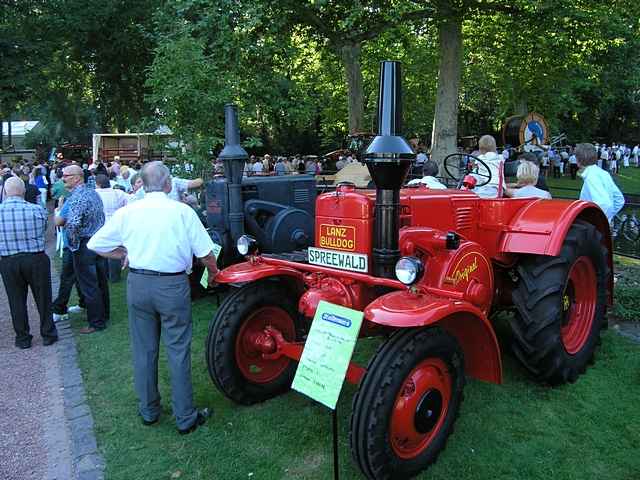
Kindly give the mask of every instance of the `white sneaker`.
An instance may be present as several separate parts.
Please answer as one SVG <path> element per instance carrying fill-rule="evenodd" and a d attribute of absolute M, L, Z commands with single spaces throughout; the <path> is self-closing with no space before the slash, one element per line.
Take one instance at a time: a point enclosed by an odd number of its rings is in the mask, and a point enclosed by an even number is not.
<path fill-rule="evenodd" d="M 73 305 L 75 306 L 68 307 L 68 312 L 73 313 L 79 313 L 84 311 L 85 309 L 81 307 L 78 305 Z"/>
<path fill-rule="evenodd" d="M 59 314 L 53 313 L 53 321 L 56 323 L 62 321 L 68 320 L 68 314 Z"/>

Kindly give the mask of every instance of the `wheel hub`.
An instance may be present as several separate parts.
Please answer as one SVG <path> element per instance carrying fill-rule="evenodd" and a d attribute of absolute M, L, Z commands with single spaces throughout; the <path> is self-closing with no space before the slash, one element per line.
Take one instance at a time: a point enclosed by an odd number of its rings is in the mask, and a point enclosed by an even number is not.
<path fill-rule="evenodd" d="M 390 440 L 392 449 L 400 458 L 410 459 L 420 455 L 428 446 L 441 427 L 447 414 L 452 392 L 452 380 L 447 366 L 440 358 L 428 358 L 420 363 L 409 373 L 399 391 L 391 413 L 390 426 Z"/>
<path fill-rule="evenodd" d="M 439 421 L 442 411 L 443 400 L 442 395 L 438 390 L 430 389 L 424 395 L 418 404 L 415 416 L 415 427 L 418 433 L 425 434 L 430 432 Z"/>
<path fill-rule="evenodd" d="M 268 383 L 278 378 L 288 367 L 291 361 L 287 357 L 281 356 L 270 358 L 277 349 L 276 341 L 274 335 L 281 334 L 284 339 L 292 342 L 295 338 L 295 326 L 293 320 L 287 312 L 278 306 L 264 306 L 254 311 L 246 318 L 237 335 L 235 344 L 235 353 L 236 365 L 244 377 L 252 383 Z"/>
<path fill-rule="evenodd" d="M 562 315 L 561 336 L 566 352 L 571 355 L 577 354 L 585 345 L 589 339 L 596 312 L 597 296 L 597 280 L 596 271 L 590 258 L 581 256 L 576 259 L 569 272 L 566 287 L 562 299 Z"/>

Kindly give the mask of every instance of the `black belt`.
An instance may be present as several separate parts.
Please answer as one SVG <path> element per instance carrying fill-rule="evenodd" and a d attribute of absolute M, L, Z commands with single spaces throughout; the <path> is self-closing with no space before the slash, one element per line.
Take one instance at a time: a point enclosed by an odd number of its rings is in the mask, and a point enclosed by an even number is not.
<path fill-rule="evenodd" d="M 129 268 L 129 271 L 133 273 L 144 275 L 155 276 L 174 276 L 181 275 L 185 274 L 185 271 L 177 272 L 162 272 L 150 270 L 142 269 Z"/>
<path fill-rule="evenodd" d="M 38 252 L 21 252 L 9 255 L 3 256 L 0 258 L 10 258 L 14 257 L 27 256 L 43 254 L 45 253 L 44 251 L 40 251 Z"/>

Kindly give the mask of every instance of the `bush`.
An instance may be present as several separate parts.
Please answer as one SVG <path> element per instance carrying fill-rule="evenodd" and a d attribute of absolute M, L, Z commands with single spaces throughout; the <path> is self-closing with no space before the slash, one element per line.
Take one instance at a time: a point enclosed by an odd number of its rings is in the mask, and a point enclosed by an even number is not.
<path fill-rule="evenodd" d="M 640 287 L 632 287 L 624 285 L 616 285 L 614 292 L 614 306 L 613 311 L 618 320 L 623 321 L 640 321 Z"/>

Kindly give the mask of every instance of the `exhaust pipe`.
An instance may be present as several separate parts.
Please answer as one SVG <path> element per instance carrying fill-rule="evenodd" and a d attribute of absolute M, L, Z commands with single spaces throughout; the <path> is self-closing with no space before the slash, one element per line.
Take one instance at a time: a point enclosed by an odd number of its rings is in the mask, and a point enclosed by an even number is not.
<path fill-rule="evenodd" d="M 400 256 L 398 245 L 400 205 L 399 195 L 400 189 L 405 180 L 415 156 L 408 142 L 401 136 L 402 120 L 401 70 L 400 62 L 382 61 L 380 70 L 377 123 L 377 135 L 364 153 L 364 161 L 376 186 L 375 231 L 373 254 L 373 272 L 375 276 L 386 278 L 395 278 L 395 265 Z"/>
<path fill-rule="evenodd" d="M 225 114 L 225 145 L 223 149 L 219 154 L 219 158 L 223 160 L 225 176 L 227 178 L 229 193 L 229 212 L 230 232 L 234 246 L 238 238 L 244 234 L 244 213 L 241 190 L 242 178 L 245 164 L 248 158 L 248 154 L 240 144 L 240 136 L 238 118 L 237 106 L 233 104 L 226 104 L 224 108 Z"/>

